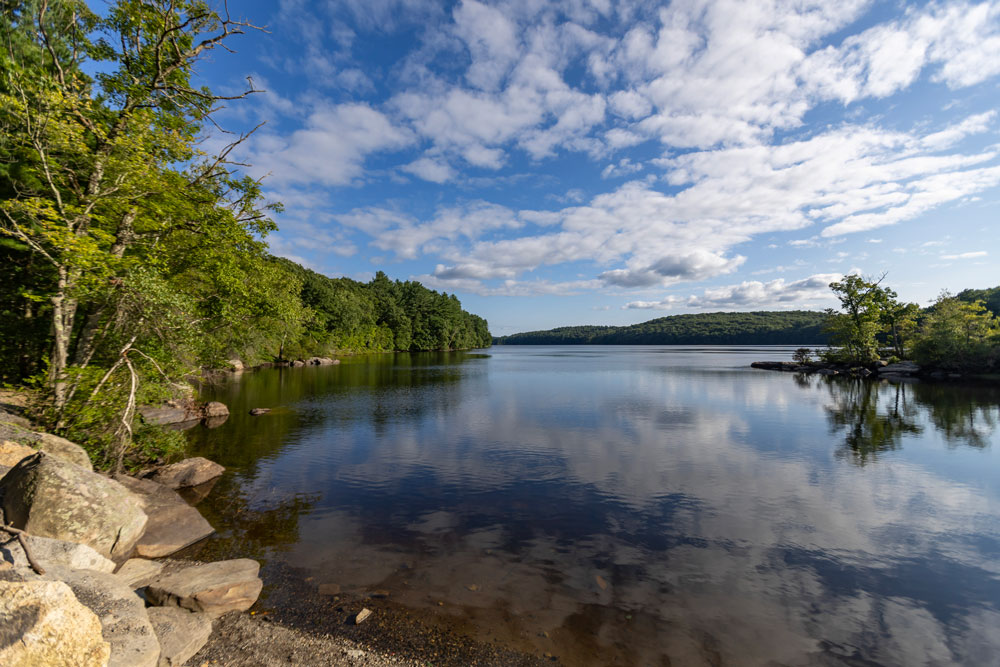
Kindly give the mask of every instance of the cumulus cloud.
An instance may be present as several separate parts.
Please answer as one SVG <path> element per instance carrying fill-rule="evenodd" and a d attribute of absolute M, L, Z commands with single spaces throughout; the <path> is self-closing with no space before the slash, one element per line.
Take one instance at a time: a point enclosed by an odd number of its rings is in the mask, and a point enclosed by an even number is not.
<path fill-rule="evenodd" d="M 269 173 L 269 181 L 276 184 L 297 184 L 345 185 L 362 176 L 365 157 L 373 153 L 404 148 L 413 142 L 412 132 L 395 125 L 386 115 L 366 104 L 351 103 L 339 105 L 321 105 L 310 114 L 304 127 L 285 138 L 271 133 L 257 137 L 251 159 L 256 170 Z"/>
<path fill-rule="evenodd" d="M 403 170 L 412 174 L 426 181 L 437 183 L 444 183 L 455 178 L 455 172 L 446 162 L 428 157 L 423 157 L 402 167 Z"/>
<path fill-rule="evenodd" d="M 733 273 L 745 262 L 740 246 L 760 235 L 799 231 L 797 238 L 773 240 L 805 251 L 848 235 L 914 220 L 940 206 L 966 200 L 1000 184 L 997 148 L 978 139 L 997 130 L 997 112 L 970 112 L 947 123 L 921 117 L 910 130 L 873 115 L 861 102 L 883 99 L 928 80 L 956 91 L 1000 74 L 1000 0 L 936 2 L 906 8 L 889 17 L 871 12 L 868 0 L 749 3 L 736 0 L 685 0 L 654 8 L 624 3 L 463 2 L 447 9 L 426 0 L 343 1 L 341 5 L 322 4 L 333 25 L 329 35 L 308 21 L 299 21 L 312 72 L 360 94 L 373 91 L 381 73 L 361 69 L 349 55 L 357 37 L 342 21 L 352 16 L 355 30 L 387 33 L 425 21 L 432 29 L 419 32 L 419 43 L 394 66 L 392 93 L 376 102 L 334 103 L 317 94 L 301 101 L 273 99 L 268 110 L 301 120 L 295 131 L 262 135 L 249 158 L 279 188 L 357 185 L 376 156 L 382 174 L 408 174 L 431 183 L 471 183 L 477 169 L 496 179 L 573 152 L 604 179 L 633 179 L 603 193 L 584 194 L 576 181 L 558 186 L 575 190 L 554 210 L 521 210 L 488 201 L 444 203 L 426 217 L 392 206 L 363 206 L 325 217 L 370 238 L 370 245 L 404 259 L 434 256 L 430 281 L 454 289 L 535 293 L 582 289 L 650 289 Z M 751 281 L 691 303 L 730 303 L 793 291 L 794 283 Z M 579 282 L 526 281 L 524 275 L 543 267 L 570 266 L 581 276 Z M 843 122 L 804 128 L 804 120 L 821 105 L 848 107 Z M 304 14 L 302 0 L 284 1 Z M 867 29 L 851 31 L 863 17 Z"/>
<path fill-rule="evenodd" d="M 670 295 L 659 301 L 631 301 L 623 307 L 629 309 L 649 309 L 670 310 L 681 306 L 700 309 L 744 310 L 750 308 L 798 308 L 831 301 L 830 283 L 842 279 L 842 273 L 831 274 L 817 274 L 795 281 L 788 281 L 777 279 L 767 282 L 755 281 L 744 281 L 738 284 L 707 289 L 700 295 L 692 295 L 685 298 L 674 295 Z"/>

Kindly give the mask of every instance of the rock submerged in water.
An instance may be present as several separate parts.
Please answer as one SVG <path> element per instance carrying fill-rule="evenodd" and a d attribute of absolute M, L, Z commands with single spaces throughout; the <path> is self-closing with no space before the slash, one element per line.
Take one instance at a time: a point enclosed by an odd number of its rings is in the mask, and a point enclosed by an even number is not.
<path fill-rule="evenodd" d="M 209 482 L 223 474 L 225 470 L 223 466 L 202 457 L 193 457 L 162 467 L 148 477 L 156 482 L 173 489 L 198 486 Z"/>
<path fill-rule="evenodd" d="M 205 613 L 214 618 L 230 611 L 245 611 L 255 603 L 262 589 L 262 582 L 258 575 L 260 566 L 256 561 L 248 559 L 237 559 L 204 564 L 191 565 L 158 577 L 147 586 L 146 593 L 147 599 L 154 605 L 180 607 L 192 611 Z"/>
<path fill-rule="evenodd" d="M 102 627 L 98 617 L 78 600 L 68 585 L 58 581 L 32 581 L 14 582 L 0 581 L 0 664 L 9 667 L 34 667 L 42 665 L 72 665 L 82 667 L 103 667 L 108 664 L 111 651 L 110 644 L 102 637 Z"/>
<path fill-rule="evenodd" d="M 254 408 L 249 411 L 249 414 L 253 416 L 258 416 L 266 414 L 271 412 L 271 408 Z"/>
<path fill-rule="evenodd" d="M 140 406 L 138 410 L 144 422 L 149 424 L 165 426 L 183 424 L 195 425 L 195 423 L 203 420 L 214 423 L 217 425 L 223 422 L 229 415 L 228 407 L 223 403 L 214 401 L 203 404 L 199 404 L 192 401 L 176 401 L 160 406 Z"/>
<path fill-rule="evenodd" d="M 137 498 L 122 485 L 86 469 L 43 452 L 39 452 L 21 461 L 0 480 L 0 496 L 6 519 L 12 525 L 33 535 L 86 544 L 103 556 L 115 560 L 123 559 L 129 554 L 144 532 L 147 519 Z"/>

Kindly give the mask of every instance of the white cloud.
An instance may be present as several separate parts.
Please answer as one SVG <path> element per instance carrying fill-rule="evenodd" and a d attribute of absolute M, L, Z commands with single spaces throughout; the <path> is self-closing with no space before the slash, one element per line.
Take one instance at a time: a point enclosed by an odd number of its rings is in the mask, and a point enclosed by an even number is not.
<path fill-rule="evenodd" d="M 455 179 L 455 171 L 445 162 L 428 157 L 423 157 L 402 167 L 403 170 L 413 174 L 424 180 L 436 183 L 443 183 Z"/>
<path fill-rule="evenodd" d="M 941 258 L 947 260 L 953 260 L 972 259 L 986 257 L 989 253 L 986 251 L 972 251 L 958 254 L 941 255 Z"/>
<path fill-rule="evenodd" d="M 830 302 L 833 297 L 828 284 L 843 278 L 842 274 L 832 273 L 830 274 L 817 274 L 795 281 L 787 282 L 783 279 L 777 279 L 769 282 L 753 281 L 744 281 L 738 284 L 706 289 L 701 295 L 695 295 L 685 298 L 672 295 L 658 301 L 631 301 L 623 308 L 632 309 L 652 309 L 669 310 L 681 306 L 688 308 L 708 309 L 743 310 L 751 308 L 802 308 L 815 307 L 816 303 Z"/>
<path fill-rule="evenodd" d="M 304 128 L 296 131 L 287 138 L 268 133 L 256 138 L 251 160 L 257 173 L 269 173 L 269 181 L 277 184 L 300 183 L 312 183 L 324 185 L 347 185 L 364 174 L 363 164 L 366 157 L 372 153 L 403 148 L 413 143 L 412 134 L 403 128 L 395 126 L 387 116 L 365 104 L 321 105 L 309 115 Z"/>

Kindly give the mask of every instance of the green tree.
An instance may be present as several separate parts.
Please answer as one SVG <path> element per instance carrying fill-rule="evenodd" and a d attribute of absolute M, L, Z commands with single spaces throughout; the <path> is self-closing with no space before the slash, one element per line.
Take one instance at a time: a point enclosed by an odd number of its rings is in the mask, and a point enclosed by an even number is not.
<path fill-rule="evenodd" d="M 916 358 L 922 362 L 948 366 L 961 367 L 968 364 L 994 363 L 1000 338 L 1000 321 L 987 309 L 982 301 L 968 302 L 961 301 L 946 292 L 942 292 L 935 304 L 931 307 L 922 324 L 914 349 Z"/>
<path fill-rule="evenodd" d="M 843 313 L 831 309 L 827 310 L 828 317 L 826 328 L 831 337 L 830 346 L 839 346 L 840 350 L 836 355 L 847 361 L 866 363 L 878 360 L 880 346 L 878 336 L 883 332 L 887 319 L 887 313 L 895 302 L 896 293 L 880 286 L 884 276 L 877 279 L 867 279 L 857 275 L 848 275 L 842 280 L 831 283 L 830 287 L 840 301 Z"/>
<path fill-rule="evenodd" d="M 261 201 L 260 184 L 234 171 L 226 156 L 249 135 L 241 135 L 217 156 L 200 152 L 197 138 L 219 103 L 255 92 L 252 86 L 240 95 L 220 96 L 190 81 L 196 62 L 250 25 L 218 14 L 200 0 L 118 0 L 100 17 L 79 0 L 32 0 L 4 4 L 0 18 L 4 44 L 0 59 L 0 236 L 20 278 L 15 289 L 5 292 L 3 308 L 35 323 L 42 317 L 48 320 L 46 381 L 55 426 L 67 429 L 86 427 L 94 438 L 116 443 L 113 463 L 119 467 L 131 438 L 136 403 L 177 386 L 170 379 L 235 349 L 270 345 L 302 319 L 295 281 L 266 258 L 263 237 L 275 227 Z M 101 416 L 101 405 L 117 413 L 111 422 Z"/>

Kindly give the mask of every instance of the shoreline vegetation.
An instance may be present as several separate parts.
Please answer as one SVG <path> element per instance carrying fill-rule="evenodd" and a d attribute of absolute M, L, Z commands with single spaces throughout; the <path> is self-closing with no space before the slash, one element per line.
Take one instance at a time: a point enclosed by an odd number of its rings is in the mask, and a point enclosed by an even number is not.
<path fill-rule="evenodd" d="M 728 312 L 674 315 L 627 326 L 576 326 L 513 334 L 493 339 L 495 345 L 826 345 L 825 349 L 798 348 L 792 362 L 753 362 L 753 368 L 860 377 L 918 377 L 937 380 L 970 377 L 996 382 L 1000 375 L 1000 286 L 986 289 L 966 289 L 954 296 L 945 291 L 927 308 L 899 301 L 896 292 L 883 284 L 886 276 L 872 277 L 849 275 L 829 285 L 841 304 L 841 310 Z"/>
<path fill-rule="evenodd" d="M 249 366 L 365 352 L 471 349 L 491 344 L 487 321 L 464 310 L 456 296 L 431 290 L 414 281 L 392 280 L 380 271 L 368 282 L 325 276 L 269 253 L 266 241 L 282 204 L 265 201 L 261 182 L 250 177 L 232 155 L 253 138 L 253 131 L 230 135 L 230 144 L 206 154 L 206 135 L 225 137 L 213 116 L 220 108 L 259 92 L 250 79 L 245 89 L 219 94 L 197 84 L 194 70 L 207 57 L 227 50 L 233 38 L 259 27 L 216 12 L 199 0 L 113 1 L 97 15 L 81 0 L 30 1 L 5 5 L 0 14 L 5 47 L 0 56 L 0 194 L 0 384 L 33 389 L 32 417 L 41 427 L 84 445 L 99 468 L 120 472 L 180 455 L 184 437 L 141 419 L 140 407 L 193 401 L 191 385 L 207 371 L 230 368 L 234 359 Z"/>

